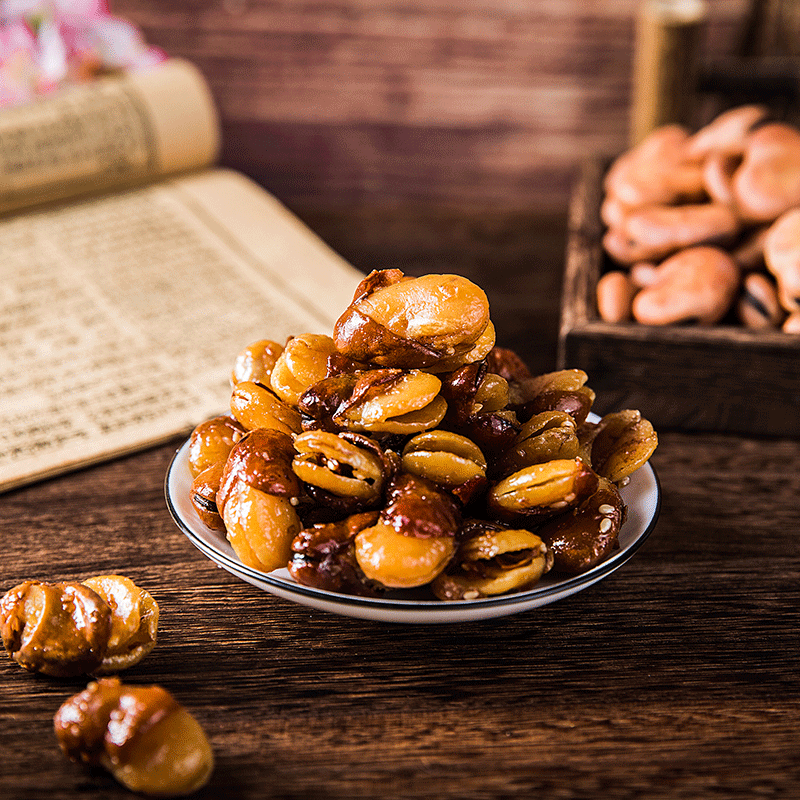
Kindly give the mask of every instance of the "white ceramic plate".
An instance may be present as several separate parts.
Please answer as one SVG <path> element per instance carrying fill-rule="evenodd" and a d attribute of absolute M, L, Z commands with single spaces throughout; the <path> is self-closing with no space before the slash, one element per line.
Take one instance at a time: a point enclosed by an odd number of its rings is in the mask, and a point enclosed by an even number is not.
<path fill-rule="evenodd" d="M 502 596 L 466 601 L 450 601 L 385 598 L 361 598 L 317 589 L 297 584 L 285 569 L 265 573 L 245 565 L 238 559 L 223 533 L 210 529 L 200 520 L 190 500 L 191 476 L 188 464 L 189 440 L 174 455 L 167 473 L 165 487 L 167 504 L 174 521 L 196 547 L 219 566 L 247 582 L 281 598 L 320 610 L 357 618 L 396 623 L 455 623 L 504 616 L 532 609 L 567 597 L 590 586 L 616 570 L 631 558 L 653 530 L 659 513 L 660 491 L 656 474 L 649 464 L 639 469 L 621 493 L 628 507 L 627 519 L 620 533 L 620 548 L 609 558 L 591 570 L 576 577 L 561 578 L 548 574 L 532 589 Z"/>

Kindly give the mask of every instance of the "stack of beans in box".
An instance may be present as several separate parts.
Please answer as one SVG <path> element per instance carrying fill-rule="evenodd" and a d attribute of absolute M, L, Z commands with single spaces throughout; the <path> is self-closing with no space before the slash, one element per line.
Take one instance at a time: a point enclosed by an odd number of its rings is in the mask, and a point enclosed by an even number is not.
<path fill-rule="evenodd" d="M 800 130 L 787 123 L 771 121 L 765 108 L 752 105 L 726 111 L 693 135 L 680 125 L 662 125 L 613 162 L 605 178 L 601 216 L 607 228 L 602 245 L 615 266 L 600 277 L 596 291 L 600 318 L 613 323 L 631 320 L 654 326 L 683 323 L 716 324 L 735 314 L 741 323 L 750 329 L 781 329 L 789 333 L 800 333 Z"/>

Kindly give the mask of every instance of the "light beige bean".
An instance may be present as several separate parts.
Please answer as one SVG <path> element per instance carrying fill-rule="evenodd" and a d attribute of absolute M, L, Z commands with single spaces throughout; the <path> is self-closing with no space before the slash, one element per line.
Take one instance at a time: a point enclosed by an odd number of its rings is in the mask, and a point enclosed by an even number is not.
<path fill-rule="evenodd" d="M 604 181 L 606 193 L 614 196 L 623 204 L 631 208 L 636 208 L 647 205 L 701 200 L 704 194 L 700 161 L 687 158 L 685 147 L 689 136 L 687 129 L 677 125 L 666 125 L 653 130 L 641 143 L 622 154 L 611 166 Z"/>
<path fill-rule="evenodd" d="M 636 320 L 644 324 L 661 325 L 692 321 L 696 321 L 702 324 L 713 324 L 721 320 L 729 309 L 739 285 L 740 271 L 731 257 L 722 250 L 712 247 L 695 247 L 680 251 L 662 263 L 658 269 L 658 280 L 652 285 L 640 291 L 633 301 L 633 313 Z"/>
<path fill-rule="evenodd" d="M 636 288 L 627 273 L 618 270 L 614 270 L 601 275 L 597 287 L 597 302 L 599 315 L 605 322 L 616 323 L 630 320 L 632 312 L 632 303 Z"/>
<path fill-rule="evenodd" d="M 712 153 L 742 154 L 746 143 L 746 137 L 755 125 L 766 117 L 768 112 L 766 107 L 754 104 L 735 107 L 720 114 L 690 137 L 686 144 L 687 156 L 691 158 L 704 158 Z"/>
<path fill-rule="evenodd" d="M 641 209 L 628 215 L 620 229 L 609 229 L 603 240 L 604 246 L 611 257 L 622 264 L 631 264 L 641 261 L 658 260 L 666 257 L 680 249 L 703 244 L 721 245 L 731 242 L 740 229 L 740 223 L 733 211 L 727 206 L 715 202 L 696 205 L 656 206 Z"/>
<path fill-rule="evenodd" d="M 657 278 L 657 264 L 647 261 L 641 261 L 631 265 L 629 272 L 629 276 L 634 286 L 638 289 L 651 285 Z"/>
<path fill-rule="evenodd" d="M 765 260 L 769 270 L 777 280 L 780 302 L 786 310 L 792 313 L 800 310 L 800 207 L 786 212 L 771 226 L 766 235 L 764 247 Z"/>
<path fill-rule="evenodd" d="M 612 194 L 607 194 L 604 198 L 600 210 L 600 216 L 602 221 L 606 226 L 611 228 L 618 227 L 622 224 L 626 216 L 630 213 L 632 209 L 621 201 L 618 197 Z"/>
<path fill-rule="evenodd" d="M 788 209 L 800 203 L 800 131 L 785 123 L 772 123 L 761 127 L 750 135 L 741 165 L 733 177 L 733 190 L 739 212 L 743 219 L 757 222 L 774 220 Z"/>
<path fill-rule="evenodd" d="M 708 155 L 703 163 L 703 175 L 704 185 L 710 197 L 714 202 L 730 206 L 735 203 L 735 197 L 733 189 L 733 177 L 742 160 L 741 155 L 715 152 Z"/>
<path fill-rule="evenodd" d="M 800 310 L 789 315 L 783 324 L 782 329 L 785 333 L 796 334 L 800 334 Z"/>
<path fill-rule="evenodd" d="M 746 275 L 742 284 L 742 294 L 737 304 L 737 314 L 740 320 L 746 327 L 756 330 L 775 328 L 780 327 L 785 315 L 778 298 L 778 293 L 774 283 L 766 275 L 755 272 Z"/>

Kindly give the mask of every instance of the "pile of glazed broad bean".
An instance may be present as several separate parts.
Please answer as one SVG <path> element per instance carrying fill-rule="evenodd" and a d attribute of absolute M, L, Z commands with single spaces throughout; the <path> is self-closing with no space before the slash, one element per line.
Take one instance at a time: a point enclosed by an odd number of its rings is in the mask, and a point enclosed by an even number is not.
<path fill-rule="evenodd" d="M 678 124 L 659 127 L 639 144 L 619 157 L 606 173 L 601 217 L 607 228 L 602 245 L 616 267 L 601 276 L 596 292 L 600 318 L 613 323 L 632 320 L 652 326 L 688 322 L 717 324 L 733 312 L 741 323 L 750 329 L 777 329 L 800 334 L 800 131 L 786 123 L 770 121 L 765 108 L 752 105 L 729 110 L 692 135 Z"/>
<path fill-rule="evenodd" d="M 285 567 L 298 583 L 343 593 L 377 597 L 388 590 L 426 587 L 440 600 L 473 599 L 531 587 L 550 569 L 570 575 L 587 571 L 614 551 L 627 508 L 617 488 L 650 457 L 658 442 L 652 427 L 635 409 L 612 413 L 597 422 L 586 421 L 595 397 L 583 372 L 571 369 L 534 377 L 514 352 L 497 347 L 486 294 L 475 284 L 458 275 L 405 276 L 399 269 L 373 272 L 359 284 L 352 302 L 335 324 L 333 335 L 301 334 L 281 345 L 265 339 L 249 346 L 237 357 L 232 374 L 231 416 L 219 416 L 195 427 L 189 443 L 192 503 L 205 524 L 223 532 L 242 563 L 266 572 Z"/>

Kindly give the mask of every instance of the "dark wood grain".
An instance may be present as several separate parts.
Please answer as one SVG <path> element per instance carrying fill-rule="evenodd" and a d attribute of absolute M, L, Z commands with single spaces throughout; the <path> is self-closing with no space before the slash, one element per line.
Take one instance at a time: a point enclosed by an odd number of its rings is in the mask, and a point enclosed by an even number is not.
<path fill-rule="evenodd" d="M 527 797 L 629 800 L 636 798 L 793 798 L 800 783 L 800 690 L 797 679 L 800 566 L 800 441 L 664 431 L 653 461 L 663 489 L 662 517 L 644 547 L 624 568 L 572 598 L 523 614 L 480 623 L 443 626 L 397 626 L 330 616 L 274 598 L 216 568 L 172 524 L 163 497 L 164 474 L 178 442 L 0 496 L 0 523 L 3 539 L 0 591 L 26 578 L 75 579 L 115 569 L 152 591 L 163 610 L 159 644 L 150 656 L 123 676 L 130 682 L 163 684 L 194 712 L 210 736 L 218 762 L 211 782 L 198 798 L 458 798 L 462 800 Z M 306 214 L 324 237 L 361 266 L 406 264 L 414 271 L 453 270 L 480 280 L 489 293 L 500 342 L 522 344 L 538 370 L 553 367 L 565 219 L 539 221 L 530 217 L 449 217 L 397 211 L 394 215 L 344 211 L 339 215 Z M 70 763 L 58 753 L 51 718 L 61 702 L 85 684 L 31 675 L 4 657 L 0 661 L 0 796 L 5 800 L 129 798 L 107 774 Z"/>
<path fill-rule="evenodd" d="M 150 42 L 196 63 L 206 76 L 219 107 L 223 129 L 223 161 L 250 174 L 285 202 L 328 208 L 359 202 L 383 206 L 421 202 L 438 206 L 562 210 L 567 202 L 577 159 L 588 152 L 616 152 L 628 145 L 636 0 L 569 3 L 511 3 L 494 0 L 437 0 L 430 2 L 356 0 L 277 2 L 273 0 L 112 0 L 113 10 L 139 24 Z M 709 0 L 709 20 L 701 41 L 703 61 L 733 55 L 749 0 Z"/>

